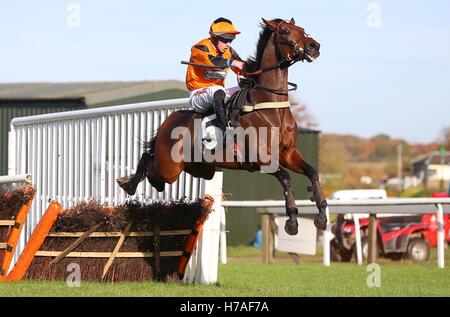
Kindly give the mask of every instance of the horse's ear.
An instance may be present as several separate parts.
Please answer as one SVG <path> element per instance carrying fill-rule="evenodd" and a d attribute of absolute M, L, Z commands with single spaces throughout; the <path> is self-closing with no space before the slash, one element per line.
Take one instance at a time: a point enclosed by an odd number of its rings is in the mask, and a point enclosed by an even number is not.
<path fill-rule="evenodd" d="M 277 29 L 278 25 L 278 23 L 274 21 L 268 21 L 263 18 L 262 19 L 265 25 L 269 27 L 272 31 L 275 31 Z"/>
<path fill-rule="evenodd" d="M 294 18 L 291 18 L 290 23 L 295 25 L 295 21 Z"/>

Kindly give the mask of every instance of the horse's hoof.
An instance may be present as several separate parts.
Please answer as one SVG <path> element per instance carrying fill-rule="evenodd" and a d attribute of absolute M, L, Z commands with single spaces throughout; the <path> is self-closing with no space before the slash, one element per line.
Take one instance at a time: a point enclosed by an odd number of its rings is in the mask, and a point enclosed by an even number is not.
<path fill-rule="evenodd" d="M 128 175 L 123 177 L 117 178 L 116 181 L 121 188 L 122 188 L 128 183 L 129 179 Z"/>
<path fill-rule="evenodd" d="M 287 220 L 285 226 L 285 231 L 290 235 L 297 235 L 298 231 L 298 223 L 296 217 L 292 217 Z"/>
<path fill-rule="evenodd" d="M 325 230 L 327 227 L 327 219 L 325 213 L 321 212 L 315 216 L 314 223 L 317 229 L 321 230 Z"/>
<path fill-rule="evenodd" d="M 135 193 L 135 189 L 130 188 L 130 180 L 131 178 L 127 176 L 122 177 L 116 179 L 116 180 L 119 186 L 129 195 L 134 195 Z"/>

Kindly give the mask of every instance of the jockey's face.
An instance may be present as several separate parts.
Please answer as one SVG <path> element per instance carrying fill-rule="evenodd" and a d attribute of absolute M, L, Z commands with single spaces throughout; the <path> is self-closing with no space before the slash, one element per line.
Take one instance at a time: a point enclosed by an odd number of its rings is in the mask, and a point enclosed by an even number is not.
<path fill-rule="evenodd" d="M 216 46 L 219 52 L 223 54 L 231 45 L 232 40 L 228 39 L 223 39 L 225 38 L 218 37 L 217 44 L 217 46 Z"/>

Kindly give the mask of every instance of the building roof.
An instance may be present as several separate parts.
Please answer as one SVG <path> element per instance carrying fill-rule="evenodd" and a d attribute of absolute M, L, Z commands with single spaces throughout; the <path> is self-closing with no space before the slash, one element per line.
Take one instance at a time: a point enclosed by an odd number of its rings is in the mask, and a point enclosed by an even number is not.
<path fill-rule="evenodd" d="M 431 164 L 441 164 L 441 157 L 439 153 L 439 151 L 434 151 L 430 153 L 417 159 L 412 162 L 413 165 L 420 164 L 430 165 Z M 448 151 L 444 157 L 444 164 L 450 164 L 450 154 Z"/>
<path fill-rule="evenodd" d="M 321 133 L 321 130 L 314 129 L 305 127 L 298 126 L 297 131 L 303 133 Z"/>
<path fill-rule="evenodd" d="M 175 89 L 186 90 L 184 82 L 175 80 L 158 80 L 154 81 L 135 81 L 127 82 L 123 81 L 111 82 L 80 82 L 58 83 L 12 83 L 0 84 L 0 100 L 40 100 L 63 99 L 84 99 L 87 105 L 102 103 L 114 100 L 132 97 L 169 89 Z"/>

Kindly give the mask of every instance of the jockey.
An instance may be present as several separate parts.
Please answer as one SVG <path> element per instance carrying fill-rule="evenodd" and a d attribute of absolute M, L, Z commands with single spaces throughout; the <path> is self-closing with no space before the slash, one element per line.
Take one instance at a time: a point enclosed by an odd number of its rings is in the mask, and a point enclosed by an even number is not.
<path fill-rule="evenodd" d="M 217 117 L 220 129 L 225 133 L 227 125 L 224 110 L 224 102 L 240 87 L 235 87 L 228 89 L 224 89 L 224 83 L 227 73 L 230 68 L 237 74 L 243 69 L 244 63 L 236 52 L 230 45 L 231 43 L 240 32 L 236 29 L 230 20 L 221 17 L 217 19 L 211 24 L 209 32 L 211 37 L 202 40 L 193 46 L 192 45 L 191 52 L 190 63 L 205 65 L 203 66 L 189 64 L 186 75 L 186 86 L 190 93 L 189 104 L 196 112 L 203 113 L 209 112 L 213 110 Z"/>

